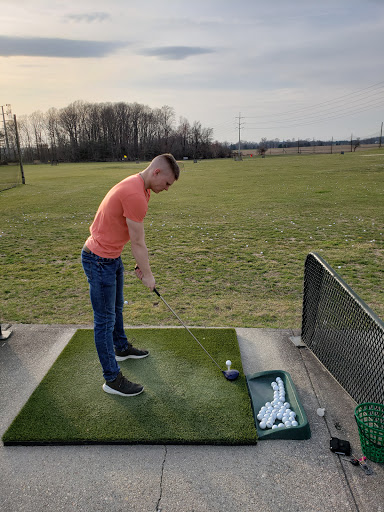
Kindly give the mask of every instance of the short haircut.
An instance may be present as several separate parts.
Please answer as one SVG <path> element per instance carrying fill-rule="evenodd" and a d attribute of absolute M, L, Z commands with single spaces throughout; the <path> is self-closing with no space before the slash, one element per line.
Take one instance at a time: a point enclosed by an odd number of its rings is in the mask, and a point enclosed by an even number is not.
<path fill-rule="evenodd" d="M 169 153 L 165 153 L 160 155 L 159 156 L 165 159 L 165 160 L 172 171 L 176 181 L 177 180 L 178 180 L 180 172 L 180 169 L 178 164 L 176 160 L 173 155 Z"/>

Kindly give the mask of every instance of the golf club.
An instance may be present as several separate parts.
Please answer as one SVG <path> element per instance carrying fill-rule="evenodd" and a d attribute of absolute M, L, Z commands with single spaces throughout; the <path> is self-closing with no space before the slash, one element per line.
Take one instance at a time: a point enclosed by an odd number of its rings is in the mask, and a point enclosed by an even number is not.
<path fill-rule="evenodd" d="M 194 339 L 206 353 L 215 364 L 220 370 L 223 374 L 227 380 L 236 380 L 239 375 L 239 370 L 230 370 L 232 369 L 223 370 L 199 341 L 190 330 L 184 323 L 176 313 L 165 300 L 155 287 L 153 290 L 168 308 L 185 328 Z"/>

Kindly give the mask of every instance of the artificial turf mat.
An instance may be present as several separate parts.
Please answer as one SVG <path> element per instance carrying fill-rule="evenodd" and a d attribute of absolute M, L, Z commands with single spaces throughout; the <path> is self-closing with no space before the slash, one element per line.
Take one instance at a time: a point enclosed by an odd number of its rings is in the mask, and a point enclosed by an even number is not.
<path fill-rule="evenodd" d="M 150 349 L 150 356 L 140 360 L 127 360 L 119 363 L 123 373 L 129 380 L 145 385 L 144 393 L 135 397 L 122 397 L 105 393 L 102 389 L 103 380 L 100 366 L 94 345 L 92 330 L 78 330 L 3 436 L 4 445 L 27 444 L 95 444 L 111 443 L 132 444 L 136 443 L 155 444 L 256 444 L 257 437 L 250 400 L 242 367 L 238 343 L 234 329 L 193 329 L 193 333 L 223 368 L 228 357 L 232 360 L 232 368 L 240 370 L 240 377 L 234 381 L 228 381 L 212 361 L 184 329 L 176 328 L 144 329 L 127 329 L 128 338 L 138 347 Z"/>

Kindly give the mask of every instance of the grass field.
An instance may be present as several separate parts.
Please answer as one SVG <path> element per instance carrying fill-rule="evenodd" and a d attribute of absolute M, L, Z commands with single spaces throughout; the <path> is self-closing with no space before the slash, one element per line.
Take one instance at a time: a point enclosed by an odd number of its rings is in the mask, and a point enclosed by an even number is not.
<path fill-rule="evenodd" d="M 158 289 L 186 323 L 191 325 L 296 328 L 301 326 L 303 266 L 306 255 L 312 251 L 318 252 L 380 317 L 384 317 L 383 276 L 384 190 L 384 151 L 375 151 L 327 155 L 295 155 L 248 159 L 241 162 L 230 160 L 202 161 L 196 164 L 186 160 L 179 181 L 167 192 L 152 196 L 145 224 L 147 242 Z M 26 185 L 0 192 L 1 322 L 90 324 L 92 319 L 87 283 L 80 264 L 80 252 L 99 203 L 111 186 L 128 175 L 142 170 L 146 164 L 122 163 L 96 163 L 25 166 Z M 130 325 L 176 325 L 177 321 L 154 294 L 150 293 L 134 276 L 132 256 L 128 245 L 123 258 L 126 268 L 126 301 L 125 322 Z"/>

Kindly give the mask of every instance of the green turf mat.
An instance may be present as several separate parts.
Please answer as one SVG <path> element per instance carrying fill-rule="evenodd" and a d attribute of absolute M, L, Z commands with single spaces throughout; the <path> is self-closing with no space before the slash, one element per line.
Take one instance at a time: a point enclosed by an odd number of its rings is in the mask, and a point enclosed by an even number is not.
<path fill-rule="evenodd" d="M 238 343 L 234 329 L 193 329 L 193 333 L 225 370 L 225 360 L 229 358 L 233 361 L 232 368 L 240 370 L 240 377 L 235 381 L 228 381 L 205 353 L 185 330 L 177 328 L 155 329 L 127 329 L 127 334 L 137 347 L 150 349 L 150 357 L 139 360 L 129 360 L 119 363 L 124 375 L 132 381 L 144 384 L 145 392 L 136 397 L 127 398 L 107 394 L 102 389 L 103 379 L 93 340 L 93 330 L 78 330 L 3 436 L 4 445 L 23 444 L 143 443 L 155 444 L 254 444 L 257 440 L 250 400 L 242 367 Z"/>

